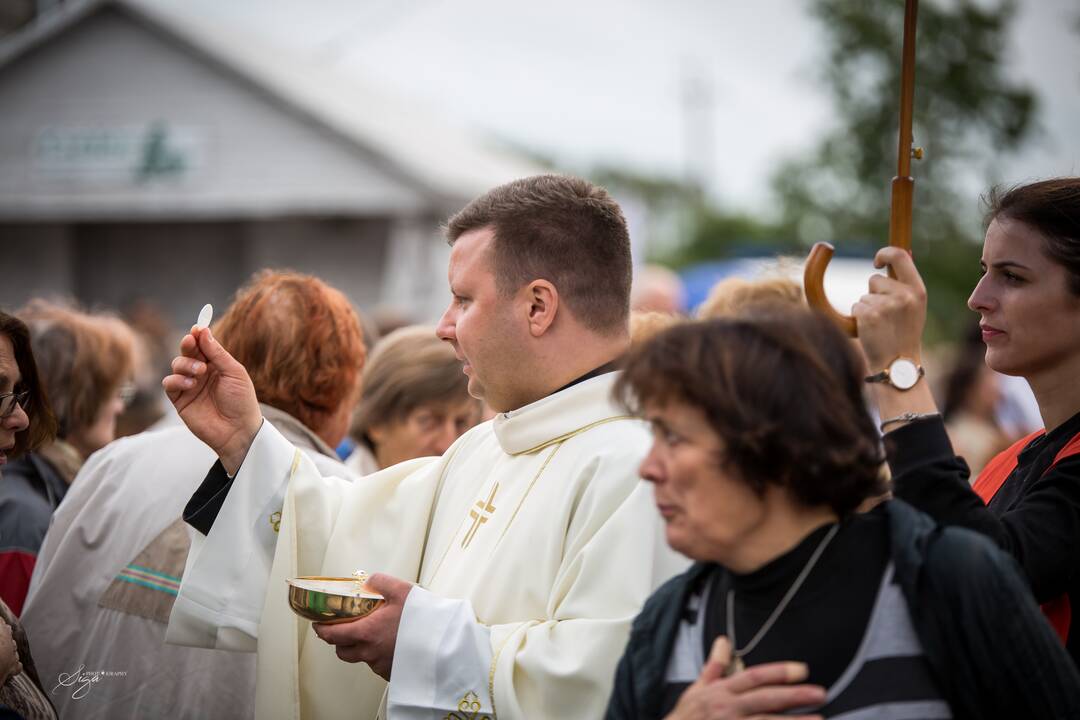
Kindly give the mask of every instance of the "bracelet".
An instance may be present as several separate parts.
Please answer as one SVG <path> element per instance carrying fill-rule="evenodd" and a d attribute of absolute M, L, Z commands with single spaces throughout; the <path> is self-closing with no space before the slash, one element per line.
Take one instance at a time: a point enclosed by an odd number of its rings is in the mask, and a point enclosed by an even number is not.
<path fill-rule="evenodd" d="M 925 413 L 905 412 L 897 416 L 882 421 L 879 426 L 882 433 L 885 433 L 888 426 L 898 423 L 906 423 L 940 417 L 940 412 Z"/>

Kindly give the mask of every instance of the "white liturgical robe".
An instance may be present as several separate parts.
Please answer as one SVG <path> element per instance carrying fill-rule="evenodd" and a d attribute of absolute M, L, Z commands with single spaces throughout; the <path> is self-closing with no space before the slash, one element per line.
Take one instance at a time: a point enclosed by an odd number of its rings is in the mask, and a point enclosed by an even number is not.
<path fill-rule="evenodd" d="M 263 424 L 207 537 L 194 540 L 170 622 L 169 642 L 258 651 L 257 717 L 372 718 L 387 712 L 390 718 L 597 718 L 603 714 L 632 619 L 655 586 L 686 566 L 667 546 L 650 487 L 638 479 L 637 468 L 652 441 L 645 426 L 615 407 L 610 397 L 614 372 L 589 379 L 479 426 L 462 436 L 441 458 L 410 461 L 351 483 L 323 476 L 267 422 Z M 402 612 L 389 688 L 364 665 L 343 663 L 288 606 L 285 578 L 300 575 L 349 576 L 355 569 L 387 573 L 415 583 Z M 272 501 L 287 483 L 277 536 L 271 523 Z"/>

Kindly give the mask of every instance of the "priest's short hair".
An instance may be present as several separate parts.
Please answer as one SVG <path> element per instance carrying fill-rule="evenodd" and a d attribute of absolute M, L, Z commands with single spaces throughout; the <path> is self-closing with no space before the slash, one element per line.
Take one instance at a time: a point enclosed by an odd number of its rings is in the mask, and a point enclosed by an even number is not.
<path fill-rule="evenodd" d="M 346 296 L 316 277 L 293 272 L 265 270 L 256 274 L 238 292 L 234 301 L 222 318 L 211 329 L 218 340 L 248 371 L 260 402 L 286 412 L 317 433 L 322 431 L 343 402 L 355 403 L 359 394 L 359 383 L 366 356 L 359 317 Z"/>
<path fill-rule="evenodd" d="M 626 221 L 618 204 L 604 188 L 575 177 L 551 174 L 524 178 L 496 187 L 473 201 L 447 221 L 446 234 L 451 245 L 464 233 L 488 227 L 494 230 L 494 265 L 496 285 L 501 295 L 508 296 L 533 280 L 543 278 L 553 283 L 563 301 L 577 320 L 592 331 L 603 334 L 626 332 L 629 311 L 632 270 L 630 242 Z"/>

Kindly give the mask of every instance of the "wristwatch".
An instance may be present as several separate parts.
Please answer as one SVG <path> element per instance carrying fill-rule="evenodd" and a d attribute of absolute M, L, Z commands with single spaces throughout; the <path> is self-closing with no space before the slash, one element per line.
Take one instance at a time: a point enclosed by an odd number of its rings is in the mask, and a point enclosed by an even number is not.
<path fill-rule="evenodd" d="M 898 357 L 890 363 L 886 369 L 876 374 L 865 377 L 865 381 L 869 383 L 887 383 L 899 390 L 903 391 L 911 389 L 924 374 L 924 368 L 908 358 Z"/>

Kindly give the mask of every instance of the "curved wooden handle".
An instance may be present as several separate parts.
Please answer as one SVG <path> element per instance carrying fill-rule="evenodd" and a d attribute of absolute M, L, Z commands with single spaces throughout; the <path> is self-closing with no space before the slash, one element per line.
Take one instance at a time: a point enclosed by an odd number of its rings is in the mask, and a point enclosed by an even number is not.
<path fill-rule="evenodd" d="M 857 327 L 855 319 L 851 316 L 840 313 L 833 308 L 826 297 L 823 284 L 825 271 L 834 253 L 833 246 L 825 242 L 819 242 L 814 244 L 804 267 L 803 284 L 808 303 L 812 307 L 826 315 L 851 337 L 857 337 Z"/>
<path fill-rule="evenodd" d="M 912 148 L 912 126 L 915 64 L 915 41 L 918 0 L 906 0 L 902 56 L 898 164 L 897 175 L 892 179 L 889 233 L 889 245 L 911 252 L 911 233 L 914 181 L 910 174 L 910 160 L 913 155 L 920 159 L 922 155 L 922 148 Z M 826 268 L 834 253 L 834 249 L 829 243 L 819 242 L 813 246 L 804 268 L 804 289 L 809 305 L 828 316 L 851 337 L 857 337 L 857 325 L 854 318 L 837 312 L 829 302 L 824 292 L 823 281 Z M 890 267 L 889 277 L 896 277 Z"/>

